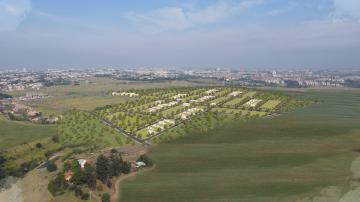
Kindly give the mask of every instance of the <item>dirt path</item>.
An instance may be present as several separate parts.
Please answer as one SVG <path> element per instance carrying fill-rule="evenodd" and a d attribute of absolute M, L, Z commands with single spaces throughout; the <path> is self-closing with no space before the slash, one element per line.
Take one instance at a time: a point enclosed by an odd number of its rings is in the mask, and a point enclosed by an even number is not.
<path fill-rule="evenodd" d="M 124 175 L 120 177 L 116 180 L 114 189 L 112 194 L 111 195 L 111 201 L 113 202 L 117 202 L 121 199 L 120 194 L 121 196 L 121 182 L 125 180 L 133 177 L 140 173 L 146 172 L 151 170 L 155 169 L 156 166 L 152 166 L 151 168 L 147 168 L 141 169 L 141 170 L 137 172 L 133 172 L 129 174 L 125 175 Z"/>

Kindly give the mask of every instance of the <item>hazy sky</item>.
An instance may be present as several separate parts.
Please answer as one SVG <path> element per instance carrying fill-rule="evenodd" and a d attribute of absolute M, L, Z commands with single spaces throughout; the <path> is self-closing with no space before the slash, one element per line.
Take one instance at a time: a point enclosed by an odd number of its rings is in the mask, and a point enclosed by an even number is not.
<path fill-rule="evenodd" d="M 9 0 L 0 0 L 0 68 L 18 68 L 27 67 L 31 68 L 78 67 L 190 67 L 275 68 L 360 68 L 360 0 L 160 0 Z"/>

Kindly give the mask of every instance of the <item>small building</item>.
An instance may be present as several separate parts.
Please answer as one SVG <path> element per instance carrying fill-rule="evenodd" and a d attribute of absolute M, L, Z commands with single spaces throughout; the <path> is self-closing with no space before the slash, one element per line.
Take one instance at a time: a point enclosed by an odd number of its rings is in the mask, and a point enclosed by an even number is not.
<path fill-rule="evenodd" d="M 84 168 L 88 161 L 85 159 L 79 159 L 78 162 L 82 169 Z"/>
<path fill-rule="evenodd" d="M 192 104 L 188 103 L 183 103 L 183 106 L 186 107 L 190 106 Z"/>
<path fill-rule="evenodd" d="M 66 171 L 64 174 L 64 178 L 66 181 L 70 181 L 74 173 L 70 170 Z"/>
<path fill-rule="evenodd" d="M 145 167 L 146 165 L 146 163 L 141 161 L 137 161 L 135 166 L 136 168 Z"/>
<path fill-rule="evenodd" d="M 243 92 L 239 91 L 234 91 L 230 93 L 229 96 L 235 97 L 241 94 Z"/>

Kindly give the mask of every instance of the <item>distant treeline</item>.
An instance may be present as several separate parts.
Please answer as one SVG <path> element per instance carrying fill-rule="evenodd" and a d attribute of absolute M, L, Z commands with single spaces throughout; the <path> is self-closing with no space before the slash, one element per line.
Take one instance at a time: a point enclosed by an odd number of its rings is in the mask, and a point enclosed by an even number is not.
<path fill-rule="evenodd" d="M 7 94 L 1 93 L 0 94 L 0 99 L 13 98 L 12 96 Z"/>
<path fill-rule="evenodd" d="M 358 80 L 346 80 L 345 83 L 346 86 L 349 87 L 356 88 L 360 88 L 360 81 Z"/>

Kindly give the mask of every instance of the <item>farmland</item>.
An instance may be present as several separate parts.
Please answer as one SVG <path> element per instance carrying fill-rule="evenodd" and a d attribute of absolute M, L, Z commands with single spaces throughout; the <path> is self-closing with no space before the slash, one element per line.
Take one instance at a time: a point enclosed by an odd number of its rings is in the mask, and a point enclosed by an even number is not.
<path fill-rule="evenodd" d="M 343 190 L 348 189 L 349 169 L 352 161 L 357 157 L 360 143 L 360 105 L 360 91 L 336 92 L 308 91 L 310 92 L 292 92 L 291 94 L 300 98 L 318 100 L 319 104 L 314 104 L 284 115 L 270 118 L 259 119 L 247 122 L 238 121 L 226 124 L 222 127 L 217 127 L 213 130 L 202 132 L 190 131 L 191 135 L 184 136 L 153 147 L 149 154 L 152 159 L 157 163 L 157 167 L 153 170 L 128 180 L 122 184 L 122 201 L 276 201 L 280 202 L 295 201 L 310 197 L 317 196 L 321 190 L 330 186 Z M 273 96 L 267 95 L 268 99 L 275 100 Z"/>

